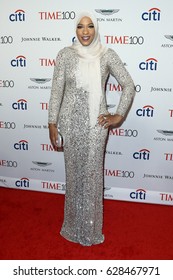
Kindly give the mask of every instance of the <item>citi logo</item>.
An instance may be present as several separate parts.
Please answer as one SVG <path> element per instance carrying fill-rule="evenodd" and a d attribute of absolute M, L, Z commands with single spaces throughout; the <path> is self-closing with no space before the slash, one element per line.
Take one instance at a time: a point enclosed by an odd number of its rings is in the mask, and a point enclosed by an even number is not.
<path fill-rule="evenodd" d="M 22 150 L 27 151 L 29 147 L 28 145 L 28 141 L 24 140 L 20 140 L 19 142 L 14 144 L 14 149 L 18 150 Z"/>
<path fill-rule="evenodd" d="M 22 55 L 17 56 L 14 60 L 13 58 L 11 61 L 11 66 L 14 67 L 26 67 L 26 57 Z"/>
<path fill-rule="evenodd" d="M 138 200 L 145 200 L 146 198 L 146 191 L 143 189 L 138 189 L 135 191 L 130 193 L 130 198 Z"/>
<path fill-rule="evenodd" d="M 21 178 L 21 179 L 16 181 L 15 183 L 16 187 L 22 187 L 29 188 L 29 179 L 27 178 Z"/>
<path fill-rule="evenodd" d="M 149 160 L 150 156 L 150 151 L 147 149 L 143 149 L 139 150 L 139 152 L 135 152 L 133 155 L 134 160 L 135 159 L 142 160 Z"/>
<path fill-rule="evenodd" d="M 19 99 L 18 101 L 13 103 L 12 106 L 13 109 L 16 110 L 27 110 L 27 101 L 24 99 Z"/>
<path fill-rule="evenodd" d="M 17 10 L 12 14 L 10 14 L 9 19 L 9 20 L 13 22 L 20 21 L 25 21 L 25 11 L 23 10 Z"/>
<path fill-rule="evenodd" d="M 146 12 L 142 13 L 142 19 L 145 21 L 160 21 L 160 14 L 161 10 L 157 8 L 152 8 L 147 11 L 149 12 Z"/>
<path fill-rule="evenodd" d="M 154 111 L 154 107 L 150 105 L 146 105 L 142 108 L 138 109 L 137 110 L 136 112 L 137 116 L 142 117 L 153 117 Z"/>
<path fill-rule="evenodd" d="M 50 60 L 52 59 L 42 58 L 41 58 L 39 59 L 40 63 L 40 66 L 47 66 L 45 67 L 50 66 L 55 66 L 56 64 L 56 60 L 54 59 Z"/>
<path fill-rule="evenodd" d="M 155 71 L 157 70 L 157 66 L 158 62 L 157 59 L 153 58 L 148 58 L 145 62 L 141 62 L 139 65 L 140 70 L 148 70 Z"/>

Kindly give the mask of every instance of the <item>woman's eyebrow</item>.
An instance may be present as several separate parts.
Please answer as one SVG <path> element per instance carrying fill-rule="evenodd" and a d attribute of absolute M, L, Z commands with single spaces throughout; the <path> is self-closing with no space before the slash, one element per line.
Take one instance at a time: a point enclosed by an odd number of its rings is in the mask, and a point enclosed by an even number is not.
<path fill-rule="evenodd" d="M 83 26 L 85 25 L 80 23 L 76 26 Z M 88 25 L 94 25 L 92 22 L 86 25 L 90 26 Z"/>

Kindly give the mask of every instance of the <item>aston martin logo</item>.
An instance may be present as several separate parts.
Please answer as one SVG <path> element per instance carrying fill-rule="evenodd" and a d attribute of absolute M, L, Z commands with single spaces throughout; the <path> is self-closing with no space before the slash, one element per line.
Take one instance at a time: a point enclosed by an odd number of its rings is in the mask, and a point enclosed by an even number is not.
<path fill-rule="evenodd" d="M 101 14 L 104 15 L 111 15 L 118 12 L 120 10 L 118 9 L 95 9 L 96 12 Z"/>
<path fill-rule="evenodd" d="M 1 177 L 0 180 L 1 186 L 10 187 L 7 185 L 7 181 Z"/>
<path fill-rule="evenodd" d="M 45 162 L 32 161 L 32 163 L 41 167 L 43 167 L 51 165 L 53 163 Z"/>
<path fill-rule="evenodd" d="M 108 104 L 107 107 L 107 109 L 110 109 L 115 107 L 117 105 L 112 104 Z"/>
<path fill-rule="evenodd" d="M 166 38 L 172 41 L 173 41 L 173 35 L 164 35 L 165 37 Z"/>
<path fill-rule="evenodd" d="M 34 82 L 39 84 L 43 84 L 48 82 L 52 79 L 48 78 L 30 78 L 30 80 Z"/>
<path fill-rule="evenodd" d="M 156 131 L 164 135 L 169 136 L 173 136 L 173 131 L 171 130 L 158 130 Z"/>
<path fill-rule="evenodd" d="M 108 186 L 105 186 L 104 189 L 106 191 L 110 190 L 112 188 Z"/>

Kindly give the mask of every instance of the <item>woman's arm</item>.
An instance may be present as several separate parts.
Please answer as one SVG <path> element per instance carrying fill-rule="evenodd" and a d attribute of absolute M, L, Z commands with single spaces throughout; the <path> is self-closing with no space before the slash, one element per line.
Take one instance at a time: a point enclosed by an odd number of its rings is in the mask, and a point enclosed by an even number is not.
<path fill-rule="evenodd" d="M 107 115 L 103 115 L 99 116 L 98 120 L 99 124 L 107 128 L 110 126 L 117 127 L 121 125 L 124 120 L 124 118 L 128 111 L 132 103 L 133 99 L 135 95 L 135 88 L 134 83 L 129 73 L 126 69 L 121 60 L 114 50 L 110 49 L 108 51 L 108 65 L 110 74 L 114 77 L 121 86 L 122 88 L 122 92 L 118 106 L 116 111 L 114 115 L 111 114 Z"/>
<path fill-rule="evenodd" d="M 56 63 L 54 67 L 54 68 L 51 93 L 49 102 L 48 117 L 48 123 L 51 124 L 49 123 L 57 124 L 58 118 L 59 113 L 62 100 L 64 91 L 65 79 L 65 56 L 64 49 L 63 49 L 61 50 L 60 50 L 56 58 Z"/>
<path fill-rule="evenodd" d="M 61 50 L 60 50 L 56 58 L 56 64 L 54 68 L 53 76 L 51 93 L 49 103 L 48 114 L 49 134 L 50 140 L 55 150 L 56 148 L 56 142 L 58 138 L 57 124 L 60 108 L 62 101 L 64 92 L 65 80 L 65 56 L 64 49 L 63 49 Z"/>

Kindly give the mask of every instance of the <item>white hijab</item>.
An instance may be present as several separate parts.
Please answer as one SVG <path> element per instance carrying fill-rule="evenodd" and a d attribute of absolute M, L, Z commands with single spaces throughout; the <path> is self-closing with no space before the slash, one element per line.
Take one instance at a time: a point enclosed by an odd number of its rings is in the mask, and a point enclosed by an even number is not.
<path fill-rule="evenodd" d="M 83 12 L 79 14 L 76 20 L 76 29 L 78 24 L 83 17 L 89 17 L 92 21 L 94 25 L 95 29 L 95 36 L 93 40 L 89 46 L 83 46 L 77 38 L 71 47 L 76 50 L 79 57 L 79 63 L 78 68 L 76 74 L 76 78 L 77 88 L 81 88 L 81 87 L 89 93 L 89 105 L 90 123 L 91 127 L 95 126 L 97 122 L 97 119 L 99 115 L 99 111 L 102 93 L 101 76 L 100 63 L 100 59 L 102 55 L 107 51 L 106 47 L 103 47 L 100 41 L 100 36 L 98 30 L 98 25 L 96 17 L 91 14 L 87 12 Z"/>

